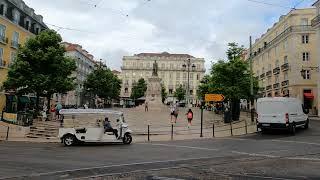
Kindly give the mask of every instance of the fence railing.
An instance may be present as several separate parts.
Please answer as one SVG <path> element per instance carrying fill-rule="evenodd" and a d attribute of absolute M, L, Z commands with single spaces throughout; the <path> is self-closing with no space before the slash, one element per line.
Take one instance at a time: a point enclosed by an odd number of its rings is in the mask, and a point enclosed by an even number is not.
<path fill-rule="evenodd" d="M 234 121 L 230 123 L 226 123 L 222 125 L 217 125 L 213 122 L 210 128 L 207 124 L 206 127 L 202 128 L 202 134 L 201 132 L 201 128 L 197 126 L 193 127 L 193 126 L 189 127 L 191 128 L 185 129 L 187 127 L 183 126 L 179 126 L 175 124 L 167 125 L 147 125 L 146 130 L 145 132 L 140 133 L 140 135 L 147 135 L 147 140 L 150 141 L 152 137 L 152 136 L 163 135 L 167 135 L 171 137 L 171 140 L 173 140 L 175 136 L 188 135 L 199 135 L 199 137 L 216 137 L 216 134 L 220 132 L 229 132 L 231 136 L 235 136 L 235 130 L 242 129 L 245 131 L 241 134 L 248 134 L 248 127 L 256 126 L 256 122 L 249 122 L 247 120 L 243 120 L 239 121 Z M 210 136 L 207 134 L 211 134 Z M 203 135 L 205 134 L 206 136 Z"/>

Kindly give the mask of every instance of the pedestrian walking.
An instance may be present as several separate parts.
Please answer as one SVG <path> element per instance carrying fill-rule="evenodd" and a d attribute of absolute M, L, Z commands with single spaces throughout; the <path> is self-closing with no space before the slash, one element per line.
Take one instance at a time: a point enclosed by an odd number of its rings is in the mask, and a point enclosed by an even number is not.
<path fill-rule="evenodd" d="M 190 108 L 186 114 L 187 116 L 188 123 L 187 127 L 190 128 L 192 119 L 193 119 L 193 113 L 191 109 Z"/>
<path fill-rule="evenodd" d="M 62 109 L 62 106 L 60 102 L 57 102 L 56 106 L 55 107 L 56 117 L 57 115 L 58 120 L 61 120 L 60 113 L 59 111 Z"/>
<path fill-rule="evenodd" d="M 56 115 L 55 110 L 56 112 L 55 106 L 56 105 L 52 104 L 50 109 L 51 119 L 54 120 L 55 120 L 55 113 Z"/>
<path fill-rule="evenodd" d="M 174 108 L 174 118 L 175 116 L 174 120 L 175 118 L 175 124 L 176 122 L 178 117 L 179 111 L 178 107 L 175 103 Z"/>
<path fill-rule="evenodd" d="M 175 111 L 174 106 L 172 102 L 170 105 L 170 111 L 171 123 L 173 123 L 173 120 L 172 120 L 174 116 L 174 109 Z"/>
<path fill-rule="evenodd" d="M 145 112 L 148 112 L 148 102 L 146 100 L 145 105 Z"/>

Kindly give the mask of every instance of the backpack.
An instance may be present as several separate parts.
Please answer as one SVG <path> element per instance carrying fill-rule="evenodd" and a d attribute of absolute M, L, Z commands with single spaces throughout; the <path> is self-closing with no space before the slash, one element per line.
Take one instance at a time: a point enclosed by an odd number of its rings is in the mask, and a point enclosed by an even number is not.
<path fill-rule="evenodd" d="M 187 117 L 188 119 L 192 119 L 193 117 L 193 116 L 192 112 L 188 112 Z"/>

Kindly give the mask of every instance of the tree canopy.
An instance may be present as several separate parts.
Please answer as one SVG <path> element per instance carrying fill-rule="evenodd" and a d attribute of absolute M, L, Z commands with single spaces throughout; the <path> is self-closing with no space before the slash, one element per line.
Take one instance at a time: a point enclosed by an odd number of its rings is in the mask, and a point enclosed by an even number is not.
<path fill-rule="evenodd" d="M 185 99 L 186 91 L 181 84 L 176 90 L 174 93 L 174 96 L 179 100 L 177 101 L 181 101 Z"/>
<path fill-rule="evenodd" d="M 84 88 L 86 93 L 91 93 L 98 96 L 98 97 L 111 100 L 111 99 L 115 99 L 119 98 L 121 86 L 121 80 L 115 75 L 112 72 L 109 68 L 105 68 L 100 66 L 98 66 L 93 72 L 88 75 L 86 80 L 84 83 Z"/>
<path fill-rule="evenodd" d="M 133 86 L 131 96 L 132 99 L 136 99 L 140 98 L 144 96 L 147 89 L 147 84 L 143 78 L 142 78 L 140 79 L 139 79 L 137 83 L 133 84 Z"/>
<path fill-rule="evenodd" d="M 61 36 L 53 30 L 45 30 L 38 35 L 29 39 L 23 47 L 19 48 L 17 58 L 13 63 L 8 73 L 8 77 L 4 84 L 4 88 L 7 90 L 13 90 L 19 93 L 36 93 L 37 97 L 44 96 L 50 100 L 52 94 L 57 93 L 64 93 L 73 89 L 75 86 L 74 78 L 71 76 L 72 72 L 76 70 L 76 65 L 74 60 L 64 56 L 65 49 L 61 44 L 62 40 Z"/>

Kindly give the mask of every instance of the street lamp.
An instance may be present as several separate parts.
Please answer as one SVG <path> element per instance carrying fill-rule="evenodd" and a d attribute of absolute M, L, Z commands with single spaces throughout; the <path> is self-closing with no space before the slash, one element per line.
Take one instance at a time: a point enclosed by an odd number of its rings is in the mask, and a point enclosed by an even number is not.
<path fill-rule="evenodd" d="M 194 71 L 196 66 L 193 64 L 191 64 L 191 60 L 189 57 L 182 66 L 184 71 L 187 71 L 187 81 L 186 96 L 186 101 L 187 105 L 189 105 L 189 101 L 190 101 L 189 97 L 190 89 L 189 90 L 190 86 L 190 67 L 192 68 L 191 70 Z"/>

